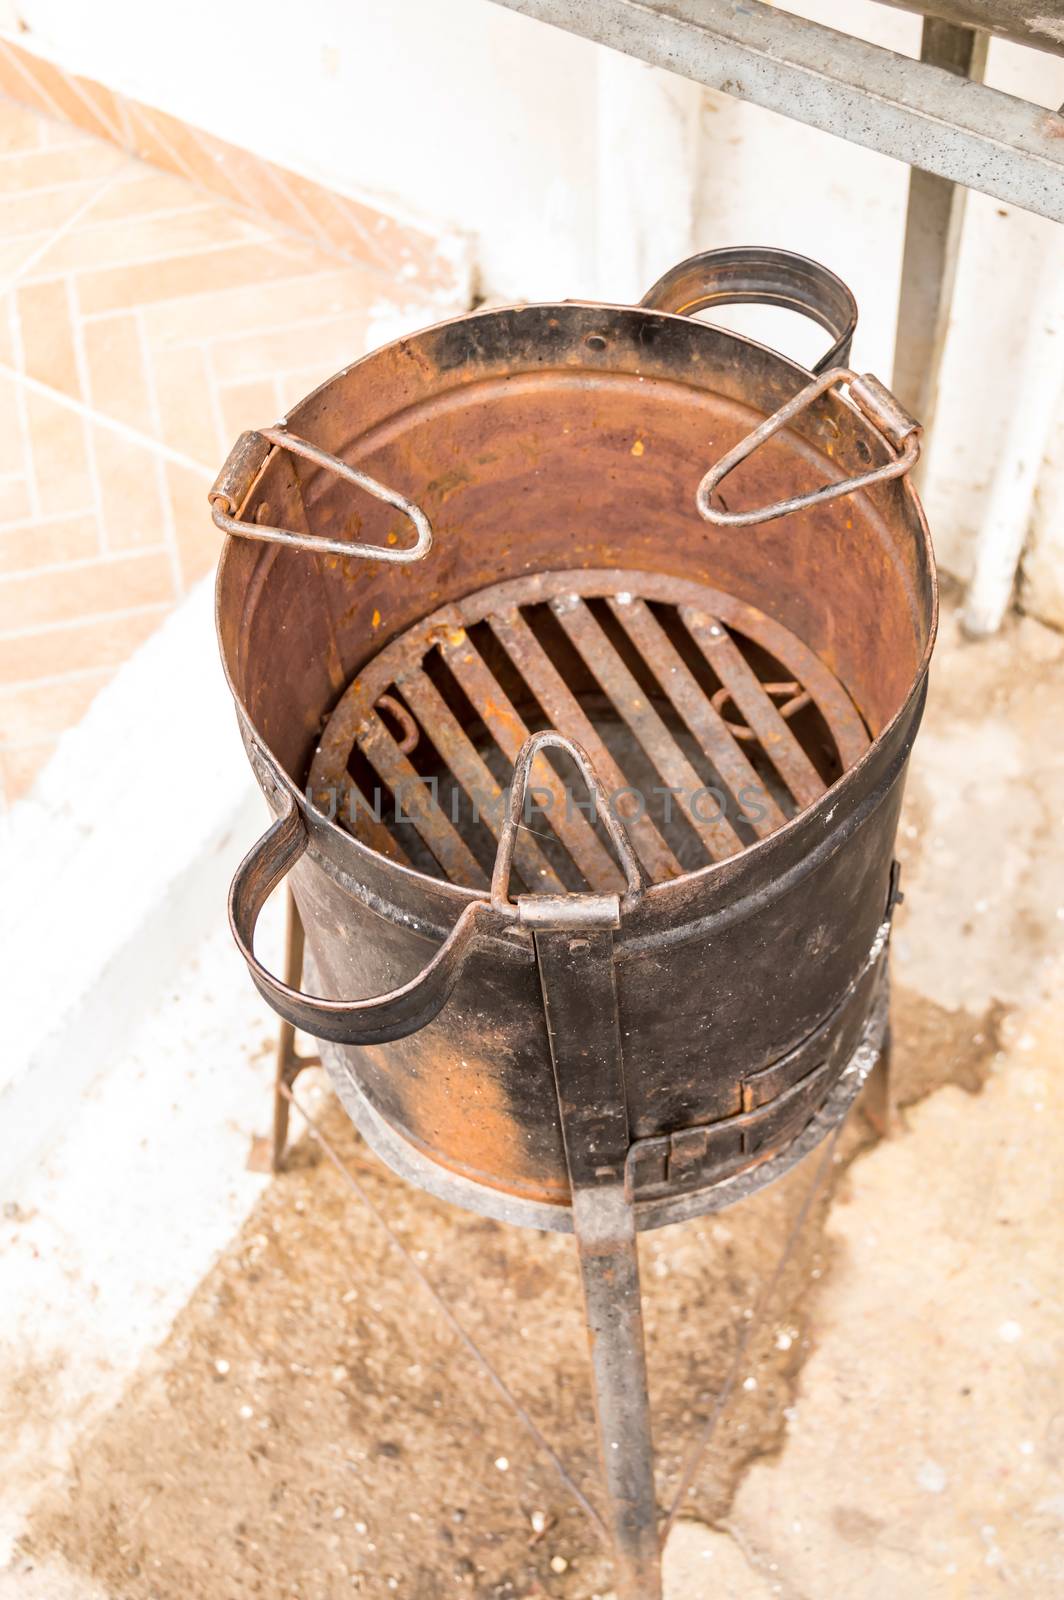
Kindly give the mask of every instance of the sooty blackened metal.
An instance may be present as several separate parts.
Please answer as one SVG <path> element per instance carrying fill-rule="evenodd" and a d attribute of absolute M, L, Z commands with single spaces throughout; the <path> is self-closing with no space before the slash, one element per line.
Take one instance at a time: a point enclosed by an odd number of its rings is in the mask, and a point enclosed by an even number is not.
<path fill-rule="evenodd" d="M 917 453 L 917 428 L 876 381 L 847 370 L 853 299 L 831 273 L 786 252 L 722 251 L 682 264 L 636 308 L 568 303 L 479 312 L 379 350 L 316 391 L 277 429 L 243 437 L 211 494 L 228 539 L 219 571 L 218 631 L 249 757 L 277 819 L 233 880 L 231 923 L 257 986 L 288 1024 L 314 1034 L 344 1105 L 385 1161 L 428 1190 L 510 1222 L 575 1231 L 581 1259 L 619 1595 L 655 1597 L 660 1581 L 636 1248 L 636 1231 L 718 1208 L 774 1179 L 837 1127 L 884 1046 L 887 948 L 896 887 L 893 844 L 905 767 L 922 709 L 937 601 L 923 512 L 904 474 Z M 833 344 L 817 378 L 760 345 L 682 314 L 731 299 L 762 300 L 806 311 L 827 329 Z M 307 940 L 307 993 L 295 943 L 284 983 L 253 956 L 254 923 L 266 897 L 288 872 Z M 280 1067 L 286 1088 L 294 1071 L 288 1034 Z"/>

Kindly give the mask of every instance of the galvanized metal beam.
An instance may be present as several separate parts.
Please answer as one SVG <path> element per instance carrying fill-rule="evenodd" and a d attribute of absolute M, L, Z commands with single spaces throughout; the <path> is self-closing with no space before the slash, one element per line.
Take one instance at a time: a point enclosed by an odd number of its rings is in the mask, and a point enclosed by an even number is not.
<path fill-rule="evenodd" d="M 950 316 L 968 189 L 915 167 L 910 172 L 906 230 L 892 382 L 893 393 L 930 434 L 937 402 L 940 372 Z M 967 80 L 979 81 L 986 67 L 988 35 L 928 17 L 922 28 L 921 59 Z"/>
<path fill-rule="evenodd" d="M 1064 117 L 1057 113 L 778 9 L 755 0 L 495 0 L 509 8 L 872 149 L 1056 221 L 1064 221 Z"/>

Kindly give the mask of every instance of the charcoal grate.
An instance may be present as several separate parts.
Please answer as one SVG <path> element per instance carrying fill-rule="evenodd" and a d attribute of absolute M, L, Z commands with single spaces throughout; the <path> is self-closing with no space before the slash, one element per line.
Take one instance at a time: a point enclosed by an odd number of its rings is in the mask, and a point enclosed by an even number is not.
<path fill-rule="evenodd" d="M 502 819 L 502 798 L 518 751 L 530 734 L 550 726 L 584 746 L 653 883 L 735 856 L 812 803 L 869 747 L 868 730 L 847 692 L 821 660 L 777 620 L 723 592 L 661 574 L 610 571 L 554 571 L 493 586 L 437 611 L 387 644 L 352 681 L 327 720 L 307 779 L 311 801 L 364 843 L 397 861 L 469 888 L 486 889 Z M 614 889 L 621 879 L 603 831 L 582 807 L 563 770 L 544 752 L 531 772 L 536 803 L 515 851 L 515 872 L 528 890 Z"/>

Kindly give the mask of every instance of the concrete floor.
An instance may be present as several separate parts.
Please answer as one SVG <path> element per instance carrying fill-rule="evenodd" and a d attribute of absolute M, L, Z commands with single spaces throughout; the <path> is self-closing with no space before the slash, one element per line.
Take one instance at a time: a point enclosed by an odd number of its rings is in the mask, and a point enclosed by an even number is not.
<path fill-rule="evenodd" d="M 733 1213 L 656 1234 L 644 1242 L 652 1391 L 659 1419 L 659 1489 L 668 1500 L 683 1455 L 731 1370 L 738 1379 L 666 1551 L 667 1600 L 824 1600 L 828 1596 L 973 1600 L 1010 1592 L 1041 1600 L 1064 1592 L 1064 1337 L 1062 1098 L 1064 931 L 1064 637 L 1021 618 L 990 643 L 965 644 L 947 604 L 926 725 L 918 742 L 899 844 L 905 872 L 894 954 L 896 1065 L 903 1115 L 894 1139 L 877 1143 L 860 1114 L 853 1118 L 776 1295 L 747 1348 L 736 1344 L 811 1177 L 804 1168 Z M 0 1590 L 3 1600 L 331 1600 L 340 1593 L 589 1599 L 609 1593 L 609 1567 L 567 1497 L 395 1258 L 394 1248 L 331 1167 L 305 1152 L 290 1173 L 263 1188 L 248 1217 L 174 1319 L 88 1413 L 88 1426 L 55 1431 L 35 1502 L 24 1507 Z M 323 1109 L 328 1128 L 365 1191 L 451 1299 L 583 1484 L 594 1469 L 572 1255 L 566 1240 L 498 1228 L 403 1189 L 358 1144 L 335 1107 Z M 15 1250 L 47 1238 L 42 1217 L 7 1220 Z"/>
<path fill-rule="evenodd" d="M 1027 619 L 1015 620 L 997 640 L 972 645 L 959 638 L 955 610 L 946 606 L 927 717 L 913 763 L 901 840 L 906 901 L 900 912 L 893 971 L 899 984 L 1000 1042 L 978 1094 L 947 1085 L 907 1109 L 899 1135 L 857 1156 L 826 1220 L 832 1266 L 812 1304 L 808 1333 L 814 1348 L 800 1375 L 781 1452 L 746 1473 L 718 1533 L 687 1528 L 672 1549 L 670 1600 L 713 1594 L 806 1600 L 831 1594 L 888 1600 L 906 1592 L 932 1600 L 976 1600 L 1008 1592 L 1043 1598 L 1064 1593 L 1064 1168 L 1064 638 Z"/>
<path fill-rule="evenodd" d="M 903 1133 L 856 1159 L 827 1222 L 833 1265 L 812 1308 L 813 1353 L 802 1371 L 783 1449 L 775 1461 L 756 1465 L 741 1482 L 726 1520 L 727 1532 L 769 1590 L 790 1598 L 842 1594 L 887 1600 L 905 1592 L 936 1600 L 1010 1594 L 1047 1597 L 1064 1593 L 1064 1166 L 1064 638 L 1024 619 L 991 643 L 963 644 L 947 610 L 926 726 L 918 743 L 903 832 L 906 893 L 894 965 L 899 982 L 934 1003 L 962 1011 L 1001 1040 L 980 1093 L 945 1086 L 908 1111 Z M 676 1597 L 707 1592 L 676 1582 Z M 758 1594 L 755 1580 L 735 1593 Z"/>

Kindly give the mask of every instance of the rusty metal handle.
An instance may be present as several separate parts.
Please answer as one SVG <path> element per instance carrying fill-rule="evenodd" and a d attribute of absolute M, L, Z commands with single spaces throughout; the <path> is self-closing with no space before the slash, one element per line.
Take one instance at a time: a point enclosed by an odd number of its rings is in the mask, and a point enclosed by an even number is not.
<path fill-rule="evenodd" d="M 821 264 L 796 253 L 772 247 L 743 246 L 707 251 L 691 257 L 668 271 L 647 293 L 640 303 L 644 308 L 688 315 L 719 304 L 762 303 L 796 311 L 812 319 L 832 335 L 832 345 L 812 369 L 815 375 L 848 361 L 859 312 L 852 292 L 839 277 Z"/>
<path fill-rule="evenodd" d="M 523 896 L 524 908 L 536 901 L 548 916 L 563 900 L 577 922 L 595 921 L 611 902 L 613 920 L 645 890 L 646 880 L 622 822 L 613 815 L 586 753 L 573 741 L 546 730 L 527 739 L 516 760 L 508 810 L 500 834 L 489 899 L 477 899 L 466 906 L 446 939 L 426 966 L 405 985 L 377 997 L 354 1001 L 336 1001 L 309 995 L 282 982 L 264 967 L 254 952 L 255 928 L 265 901 L 308 848 L 309 837 L 302 814 L 288 795 L 285 810 L 245 856 L 233 879 L 229 896 L 229 919 L 233 936 L 258 990 L 271 1007 L 291 1025 L 320 1039 L 347 1045 L 373 1045 L 404 1038 L 430 1023 L 445 1006 L 477 941 L 530 921 L 507 897 L 514 849 L 531 764 L 544 748 L 560 748 L 570 755 L 581 771 L 598 805 L 604 805 L 603 820 L 618 853 L 629 889 L 623 899 L 589 893 L 560 897 L 545 895 Z"/>
<path fill-rule="evenodd" d="M 761 524 L 794 512 L 814 507 L 877 483 L 901 477 L 916 464 L 920 453 L 920 426 L 877 378 L 870 374 L 859 375 L 841 366 L 821 374 L 732 449 L 704 475 L 696 492 L 696 505 L 703 519 L 718 526 L 739 527 Z M 900 454 L 892 461 L 866 473 L 760 509 L 733 512 L 713 506 L 710 497 L 727 475 L 817 398 L 838 383 L 848 383 L 850 396 L 860 411 Z"/>
<path fill-rule="evenodd" d="M 242 434 L 208 494 L 214 522 L 222 531 L 235 536 L 276 543 L 318 554 L 328 553 L 345 557 L 356 556 L 390 563 L 408 563 L 425 558 L 432 546 L 432 529 L 425 512 L 402 495 L 326 451 L 277 425 Z M 301 534 L 290 530 L 241 520 L 237 515 L 255 476 L 270 455 L 266 445 L 285 450 L 331 472 L 399 511 L 412 522 L 416 533 L 416 543 L 405 548 L 384 547 Z"/>
<path fill-rule="evenodd" d="M 491 903 L 499 912 L 511 907 L 509 888 L 517 831 L 521 824 L 531 766 L 544 749 L 558 749 L 567 754 L 579 769 L 617 853 L 627 884 L 621 907 L 629 907 L 647 888 L 646 876 L 623 823 L 610 807 L 607 795 L 585 750 L 573 740 L 549 729 L 533 735 L 522 745 L 515 761 L 507 811 L 502 824 L 491 881 Z M 592 898 L 616 901 L 614 896 L 597 897 L 586 892 L 559 897 L 538 894 L 521 898 L 526 904 L 562 898 L 586 909 Z"/>
<path fill-rule="evenodd" d="M 306 994 L 283 983 L 260 963 L 254 952 L 255 926 L 265 901 L 308 847 L 308 834 L 298 807 L 290 799 L 286 810 L 247 854 L 234 875 L 229 898 L 229 919 L 234 938 L 258 990 L 274 1010 L 294 1026 L 318 1038 L 347 1045 L 373 1045 L 402 1038 L 426 1026 L 446 1004 L 473 947 L 483 933 L 501 932 L 502 922 L 498 909 L 484 899 L 473 902 L 464 909 L 454 927 L 428 964 L 409 983 L 375 998 L 353 1001 L 334 1001 Z"/>

